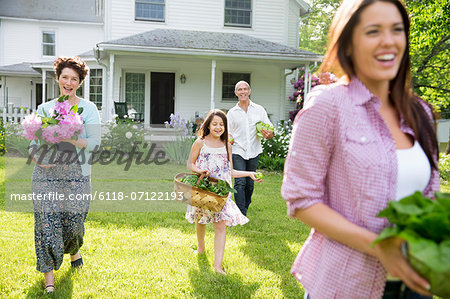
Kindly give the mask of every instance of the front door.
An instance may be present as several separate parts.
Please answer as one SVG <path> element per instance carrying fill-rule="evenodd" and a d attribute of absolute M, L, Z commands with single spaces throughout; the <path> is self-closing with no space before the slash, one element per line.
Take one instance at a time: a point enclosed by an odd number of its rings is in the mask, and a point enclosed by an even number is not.
<path fill-rule="evenodd" d="M 37 108 L 41 103 L 42 105 L 42 83 L 36 83 L 36 106 L 33 108 L 37 109 Z"/>
<path fill-rule="evenodd" d="M 169 121 L 170 114 L 174 112 L 174 96 L 175 74 L 171 73 L 151 72 L 151 87 L 150 110 L 150 120 L 151 124 L 164 124 L 165 121 Z"/>

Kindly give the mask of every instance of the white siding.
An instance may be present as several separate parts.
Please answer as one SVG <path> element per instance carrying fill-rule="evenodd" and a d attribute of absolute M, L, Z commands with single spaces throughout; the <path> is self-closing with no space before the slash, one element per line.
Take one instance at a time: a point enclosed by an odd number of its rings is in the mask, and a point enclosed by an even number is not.
<path fill-rule="evenodd" d="M 299 46 L 299 20 L 300 8 L 299 3 L 293 0 L 289 0 L 288 25 L 288 32 L 287 36 L 288 42 L 288 46 L 295 47 L 293 48 L 298 48 Z"/>
<path fill-rule="evenodd" d="M 94 45 L 103 39 L 103 27 L 98 25 L 91 25 L 63 23 L 40 21 L 8 20 L 2 19 L 2 37 L 5 42 L 0 45 L 3 59 L 2 61 L 3 65 L 15 64 L 25 62 L 36 62 L 52 60 L 52 57 L 42 57 L 42 30 L 50 30 L 56 32 L 56 56 L 71 56 L 83 53 L 93 49 Z"/>
<path fill-rule="evenodd" d="M 119 82 L 124 83 L 124 76 L 125 72 L 146 72 L 146 112 L 149 111 L 150 95 L 150 76 L 151 72 L 164 72 L 175 73 L 175 112 L 179 112 L 186 118 L 190 119 L 194 117 L 197 111 L 202 116 L 206 115 L 210 108 L 210 94 L 211 60 L 205 59 L 192 59 L 188 61 L 184 60 L 170 59 L 152 59 L 144 57 L 140 57 L 120 58 L 116 57 L 115 72 L 115 76 L 114 81 L 116 85 L 114 91 L 113 100 L 123 99 L 123 85 L 120 89 L 121 94 L 119 97 Z M 264 106 L 274 122 L 278 121 L 281 112 L 280 101 L 280 90 L 282 90 L 280 82 L 280 74 L 281 70 L 278 66 L 269 64 L 228 61 L 222 61 L 218 60 L 216 68 L 215 97 L 215 107 L 219 109 L 230 109 L 238 102 L 222 101 L 221 97 L 222 91 L 222 72 L 251 72 L 251 78 L 252 90 L 251 99 Z M 185 84 L 181 84 L 179 78 L 183 72 L 187 79 Z"/>
<path fill-rule="evenodd" d="M 166 0 L 166 18 L 165 22 L 136 21 L 134 12 L 135 10 L 135 0 L 110 1 L 111 19 L 111 28 L 110 39 L 116 39 L 121 38 L 126 36 L 159 28 L 172 29 L 226 32 L 240 33 L 256 37 L 283 44 L 287 44 L 286 27 L 286 17 L 284 4 L 286 0 L 282 1 L 281 10 L 279 0 L 253 0 L 252 23 L 252 28 L 224 27 L 224 0 L 193 0 L 189 1 L 181 0 Z"/>

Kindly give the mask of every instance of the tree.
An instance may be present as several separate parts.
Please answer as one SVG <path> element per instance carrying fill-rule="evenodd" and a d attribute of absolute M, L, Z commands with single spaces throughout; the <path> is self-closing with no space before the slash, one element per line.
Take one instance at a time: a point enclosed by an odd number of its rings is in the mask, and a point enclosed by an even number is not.
<path fill-rule="evenodd" d="M 412 78 L 414 90 L 416 93 L 440 111 L 450 105 L 450 81 L 449 77 L 450 65 L 450 2 L 447 0 L 407 0 L 406 3 L 410 13 L 411 22 L 410 39 L 410 52 L 412 68 Z"/>
<path fill-rule="evenodd" d="M 300 36 L 299 40 L 300 48 L 306 50 L 321 54 L 325 53 L 328 41 L 328 32 L 330 24 L 335 12 L 340 3 L 340 0 L 310 0 L 310 12 L 300 20 Z"/>

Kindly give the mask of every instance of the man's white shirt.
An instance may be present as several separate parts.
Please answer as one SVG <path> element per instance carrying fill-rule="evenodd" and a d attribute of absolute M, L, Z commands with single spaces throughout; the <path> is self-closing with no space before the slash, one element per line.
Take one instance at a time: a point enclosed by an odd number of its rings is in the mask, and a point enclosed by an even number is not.
<path fill-rule="evenodd" d="M 267 124 L 267 123 L 272 124 L 269 119 L 266 110 L 260 105 L 253 103 L 251 99 L 246 113 L 238 104 L 237 104 L 227 112 L 228 124 L 228 132 L 234 138 L 234 143 L 232 146 L 232 153 L 240 155 L 243 159 L 247 160 L 255 157 L 262 153 L 261 137 L 256 136 L 256 124 L 260 121 Z"/>

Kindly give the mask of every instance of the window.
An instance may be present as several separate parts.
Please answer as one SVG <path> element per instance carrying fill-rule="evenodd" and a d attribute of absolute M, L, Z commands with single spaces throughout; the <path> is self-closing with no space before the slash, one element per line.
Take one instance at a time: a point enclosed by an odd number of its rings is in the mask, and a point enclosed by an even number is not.
<path fill-rule="evenodd" d="M 145 91 L 145 74 L 141 73 L 125 73 L 125 100 L 127 104 L 127 108 L 128 110 L 132 108 L 138 113 L 144 113 Z"/>
<path fill-rule="evenodd" d="M 156 21 L 165 22 L 165 0 L 135 0 L 135 20 L 143 20 Z"/>
<path fill-rule="evenodd" d="M 42 37 L 42 50 L 43 56 L 55 56 L 55 44 L 56 46 L 55 39 L 55 32 L 49 31 L 44 31 Z"/>
<path fill-rule="evenodd" d="M 246 73 L 228 73 L 224 72 L 223 74 L 222 93 L 222 100 L 232 100 L 236 102 L 237 98 L 234 92 L 235 90 L 235 84 L 240 81 L 243 80 L 249 83 L 250 85 L 250 74 Z"/>
<path fill-rule="evenodd" d="M 97 108 L 100 109 L 102 108 L 102 69 L 92 69 L 90 70 L 89 93 L 90 101 L 96 104 Z"/>
<path fill-rule="evenodd" d="M 247 27 L 251 27 L 251 19 L 252 9 L 251 0 L 225 0 L 225 26 Z"/>

